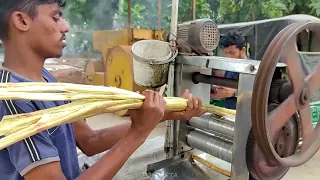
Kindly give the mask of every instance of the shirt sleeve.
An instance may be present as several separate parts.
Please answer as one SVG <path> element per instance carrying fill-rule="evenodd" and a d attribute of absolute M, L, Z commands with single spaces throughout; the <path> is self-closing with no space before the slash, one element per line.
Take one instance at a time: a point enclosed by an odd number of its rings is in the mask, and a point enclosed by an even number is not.
<path fill-rule="evenodd" d="M 235 73 L 233 78 L 236 80 L 239 80 L 239 73 Z"/>
<path fill-rule="evenodd" d="M 41 165 L 48 164 L 48 163 L 60 161 L 59 154 L 57 148 L 53 144 L 51 140 L 47 131 L 43 131 L 31 137 L 27 138 L 8 147 L 6 149 L 8 152 L 11 162 L 15 167 L 18 172 L 23 176 L 31 170 Z M 37 110 L 33 105 L 31 101 L 17 101 L 13 103 L 11 101 L 8 101 L 0 103 L 0 114 L 1 120 L 4 115 L 12 114 L 14 112 L 21 110 L 24 112 L 32 112 Z"/>

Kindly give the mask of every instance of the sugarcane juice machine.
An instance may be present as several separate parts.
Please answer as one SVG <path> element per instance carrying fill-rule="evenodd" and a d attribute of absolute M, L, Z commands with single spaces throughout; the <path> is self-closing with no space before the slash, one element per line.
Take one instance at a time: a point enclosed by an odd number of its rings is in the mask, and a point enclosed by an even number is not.
<path fill-rule="evenodd" d="M 290 167 L 300 166 L 312 158 L 320 147 L 319 138 L 319 125 L 312 129 L 311 113 L 309 105 L 310 101 L 310 96 L 320 85 L 317 81 L 320 77 L 320 66 L 316 65 L 314 73 L 306 77 L 302 73 L 300 62 L 296 54 L 297 34 L 308 29 L 319 33 L 320 23 L 308 22 L 292 24 L 283 29 L 270 44 L 261 61 L 254 60 L 232 59 L 224 57 L 212 56 L 211 52 L 215 50 L 219 43 L 219 31 L 212 21 L 202 21 L 187 22 L 178 26 L 176 40 L 179 44 L 179 55 L 170 64 L 168 68 L 168 96 L 180 96 L 185 89 L 189 89 L 192 94 L 201 98 L 204 104 L 209 104 L 211 86 L 215 85 L 233 88 L 237 89 L 237 104 L 236 115 L 217 116 L 207 113 L 200 117 L 195 117 L 188 121 L 168 121 L 166 137 L 164 148 L 168 159 L 148 165 L 148 173 L 152 179 L 171 179 L 196 180 L 215 179 L 216 175 L 212 169 L 218 170 L 208 161 L 214 157 L 230 164 L 224 174 L 224 179 L 235 179 L 246 180 L 250 179 L 273 180 L 281 179 L 286 174 Z M 239 79 L 235 80 L 212 76 L 212 70 L 220 70 L 240 73 Z M 202 161 L 198 160 L 190 160 L 200 156 Z"/>

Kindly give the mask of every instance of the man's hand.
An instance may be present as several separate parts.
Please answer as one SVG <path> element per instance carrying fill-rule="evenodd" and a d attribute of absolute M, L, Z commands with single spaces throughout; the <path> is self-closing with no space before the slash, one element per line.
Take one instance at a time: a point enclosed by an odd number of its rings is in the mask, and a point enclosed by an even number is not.
<path fill-rule="evenodd" d="M 224 99 L 225 98 L 233 97 L 236 91 L 235 89 L 229 88 L 224 87 L 224 88 L 219 89 L 215 90 L 218 92 L 216 93 L 218 97 L 220 97 Z"/>
<path fill-rule="evenodd" d="M 130 130 L 131 130 L 143 136 L 148 136 L 151 132 L 163 118 L 165 113 L 166 103 L 163 97 L 157 92 L 147 90 L 142 93 L 145 97 L 144 103 L 143 105 L 140 109 L 136 110 L 130 110 L 129 113 L 131 117 L 132 124 Z"/>
<path fill-rule="evenodd" d="M 186 110 L 187 111 L 179 112 L 168 112 L 166 118 L 166 120 L 189 120 L 193 117 L 198 117 L 202 115 L 206 112 L 206 110 L 202 108 L 202 102 L 200 98 L 192 96 L 192 94 L 188 91 L 190 90 L 187 90 L 183 93 L 182 98 L 188 99 L 188 106 Z"/>

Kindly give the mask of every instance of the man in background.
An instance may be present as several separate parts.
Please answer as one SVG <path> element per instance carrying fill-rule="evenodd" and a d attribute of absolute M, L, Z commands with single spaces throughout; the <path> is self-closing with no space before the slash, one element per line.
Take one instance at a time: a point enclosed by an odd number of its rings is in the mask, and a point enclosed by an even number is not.
<path fill-rule="evenodd" d="M 240 32 L 236 31 L 230 31 L 225 35 L 221 37 L 220 44 L 223 49 L 225 53 L 225 56 L 229 58 L 242 59 L 247 59 L 246 52 L 246 43 L 245 39 Z M 236 109 L 237 99 L 237 90 L 232 88 L 222 87 L 213 86 L 212 89 L 211 94 L 211 98 L 215 100 L 224 100 L 224 107 L 230 109 Z M 239 73 L 226 71 L 224 75 L 224 78 L 232 79 L 237 80 L 239 79 Z"/>

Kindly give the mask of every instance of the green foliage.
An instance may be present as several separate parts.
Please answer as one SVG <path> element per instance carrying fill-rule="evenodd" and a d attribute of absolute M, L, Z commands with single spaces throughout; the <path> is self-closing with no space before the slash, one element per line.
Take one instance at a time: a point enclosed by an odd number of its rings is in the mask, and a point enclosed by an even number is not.
<path fill-rule="evenodd" d="M 320 17 L 320 0 L 235 0 L 197 0 L 196 7 L 196 18 L 211 18 L 220 23 L 230 23 L 248 21 L 279 17 L 292 14 L 308 14 Z M 69 21 L 70 24 L 78 29 L 90 29 L 94 30 L 99 29 L 126 28 L 127 24 L 128 9 L 127 0 L 67 0 L 66 17 Z M 131 10 L 132 26 L 136 28 L 157 28 L 158 12 L 158 0 L 132 0 Z M 187 21 L 192 19 L 192 0 L 179 0 L 179 22 Z M 161 10 L 162 14 L 161 19 L 163 27 L 168 28 L 171 17 L 171 0 L 162 0 L 162 6 Z"/>
<path fill-rule="evenodd" d="M 66 6 L 64 12 L 64 16 L 68 22 L 71 28 L 71 32 L 67 34 L 67 40 L 68 46 L 64 50 L 65 54 L 70 54 L 82 52 L 92 52 L 93 49 L 92 44 L 92 33 L 89 31 L 97 30 L 114 29 L 112 24 L 114 15 L 118 9 L 119 5 L 119 0 L 66 0 Z"/>
<path fill-rule="evenodd" d="M 281 17 L 292 14 L 307 14 L 320 17 L 320 0 L 197 0 L 196 7 L 196 18 L 210 18 L 220 24 L 242 22 Z M 65 16 L 72 28 L 72 31 L 77 30 L 87 30 L 91 31 L 96 30 L 119 29 L 127 27 L 128 7 L 127 0 L 67 0 L 67 5 L 65 11 Z M 158 0 L 131 0 L 131 26 L 134 28 L 139 28 L 156 29 L 158 24 Z M 92 49 L 90 33 L 77 33 L 67 40 L 72 43 L 71 50 L 83 51 Z M 188 21 L 192 19 L 192 0 L 179 0 L 179 11 L 178 22 Z M 170 26 L 171 16 L 171 0 L 162 0 L 161 14 L 161 27 L 168 30 Z"/>
<path fill-rule="evenodd" d="M 132 21 L 131 26 L 135 28 L 156 29 L 158 24 L 158 0 L 152 0 L 150 3 L 150 0 L 131 0 L 131 15 Z M 178 21 L 181 22 L 185 21 L 192 20 L 192 0 L 179 0 L 179 12 Z M 123 1 L 120 6 L 121 7 L 116 14 L 115 21 L 115 28 L 123 28 L 127 27 L 128 7 L 127 1 Z M 168 29 L 170 27 L 171 15 L 171 0 L 162 0 L 161 15 L 161 22 L 162 28 Z M 197 0 L 196 7 L 197 11 L 196 18 L 212 18 L 212 10 L 210 6 L 206 0 Z"/>
<path fill-rule="evenodd" d="M 119 0 L 66 0 L 65 15 L 64 15 L 72 27 L 77 29 L 88 30 L 109 29 L 113 29 L 112 23 L 114 15 L 118 9 L 119 5 Z"/>
<path fill-rule="evenodd" d="M 141 4 L 143 3 L 137 3 L 136 1 L 132 1 L 131 8 L 131 26 L 138 28 L 144 28 L 148 27 L 150 23 L 148 20 L 151 17 L 146 14 L 143 14 L 148 12 L 151 10 L 156 11 L 152 6 L 151 4 L 148 5 L 147 3 Z M 125 28 L 127 27 L 128 21 L 128 5 L 127 1 L 123 1 L 120 5 L 120 7 L 114 18 L 114 27 L 118 29 Z M 154 20 L 150 22 L 154 24 L 155 24 Z M 155 15 L 154 11 L 152 14 Z M 157 16 L 152 16 L 155 17 Z"/>
<path fill-rule="evenodd" d="M 320 17 L 320 1 L 318 0 L 310 0 L 310 3 L 308 7 L 311 8 L 311 14 L 318 15 L 316 16 Z"/>
<path fill-rule="evenodd" d="M 320 1 L 318 0 L 259 0 L 220 0 L 220 6 L 218 12 L 221 17 L 220 19 L 220 23 L 231 23 L 249 21 L 281 17 L 292 14 L 307 14 L 320 17 Z"/>

